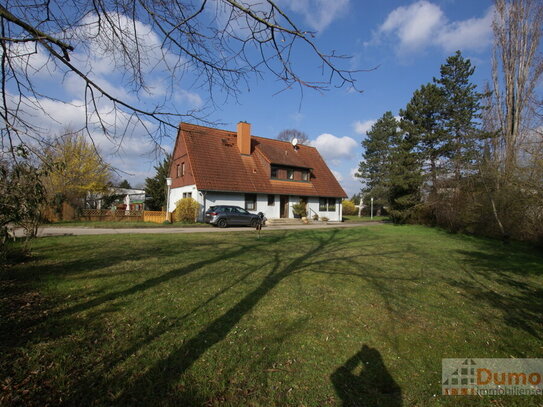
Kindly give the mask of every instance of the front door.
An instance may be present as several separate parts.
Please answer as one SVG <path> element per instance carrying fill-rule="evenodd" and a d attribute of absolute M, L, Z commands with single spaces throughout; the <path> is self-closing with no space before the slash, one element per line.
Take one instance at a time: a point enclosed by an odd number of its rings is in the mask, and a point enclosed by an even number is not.
<path fill-rule="evenodd" d="M 282 195 L 280 197 L 280 218 L 288 218 L 289 210 L 288 206 L 289 202 L 289 200 L 288 196 Z"/>

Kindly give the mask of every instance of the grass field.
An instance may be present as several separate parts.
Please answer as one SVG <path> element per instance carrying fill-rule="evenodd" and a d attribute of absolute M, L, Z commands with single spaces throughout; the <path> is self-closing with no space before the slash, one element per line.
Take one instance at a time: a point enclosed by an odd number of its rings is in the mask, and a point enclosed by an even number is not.
<path fill-rule="evenodd" d="M 33 256 L 1 275 L 0 334 L 0 405 L 55 405 L 61 403 L 68 405 L 342 406 L 427 406 L 440 405 L 537 406 L 542 398 L 518 397 L 443 397 L 440 390 L 442 357 L 542 357 L 543 255 L 525 246 L 445 233 L 439 230 L 413 226 L 379 225 L 365 228 L 282 231 L 265 231 L 260 239 L 249 233 L 158 235 L 71 236 L 37 239 L 33 245 Z"/>
<path fill-rule="evenodd" d="M 358 222 L 377 221 L 385 221 L 389 219 L 388 216 L 375 216 L 372 218 L 369 216 L 363 216 L 359 217 L 356 215 L 344 215 L 343 218 L 343 222 L 354 223 Z"/>

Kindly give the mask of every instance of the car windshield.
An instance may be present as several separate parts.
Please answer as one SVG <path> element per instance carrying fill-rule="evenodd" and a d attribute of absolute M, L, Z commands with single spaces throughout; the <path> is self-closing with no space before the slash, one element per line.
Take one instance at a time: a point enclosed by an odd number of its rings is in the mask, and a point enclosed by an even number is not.
<path fill-rule="evenodd" d="M 249 214 L 249 212 L 244 209 L 240 207 L 234 207 L 233 209 L 243 214 Z"/>

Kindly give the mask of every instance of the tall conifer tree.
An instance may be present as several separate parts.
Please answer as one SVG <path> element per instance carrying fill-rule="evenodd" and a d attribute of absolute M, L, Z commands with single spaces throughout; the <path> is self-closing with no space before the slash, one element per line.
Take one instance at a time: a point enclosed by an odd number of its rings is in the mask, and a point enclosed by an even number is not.
<path fill-rule="evenodd" d="M 362 141 L 363 153 L 363 161 L 360 162 L 357 175 L 364 183 L 363 192 L 366 197 L 374 197 L 376 205 L 383 206 L 387 204 L 389 192 L 389 175 L 390 171 L 391 151 L 398 143 L 401 137 L 400 133 L 398 129 L 399 123 L 389 110 L 378 120 L 367 133 L 367 137 Z"/>
<path fill-rule="evenodd" d="M 481 100 L 483 95 L 477 91 L 475 84 L 471 83 L 470 79 L 475 70 L 469 59 L 464 59 L 459 50 L 454 55 L 447 58 L 446 63 L 440 66 L 440 79 L 434 78 L 434 82 L 439 85 L 440 89 L 444 96 L 442 112 L 442 121 L 443 129 L 449 136 L 445 147 L 447 155 L 450 160 L 449 169 L 454 174 L 454 178 L 458 181 L 463 173 L 470 172 L 481 150 L 480 140 L 482 135 L 478 127 L 478 122 L 481 118 Z"/>

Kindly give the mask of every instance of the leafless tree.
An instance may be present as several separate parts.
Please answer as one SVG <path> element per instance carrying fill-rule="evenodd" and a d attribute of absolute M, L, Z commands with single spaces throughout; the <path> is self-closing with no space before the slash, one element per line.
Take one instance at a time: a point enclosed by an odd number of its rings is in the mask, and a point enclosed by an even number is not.
<path fill-rule="evenodd" d="M 494 140 L 494 152 L 504 165 L 504 173 L 512 173 L 518 162 L 518 156 L 521 144 L 526 143 L 530 137 L 534 142 L 534 131 L 541 123 L 537 110 L 541 106 L 537 99 L 536 88 L 543 72 L 543 63 L 539 47 L 543 22 L 543 3 L 538 0 L 495 0 L 495 17 L 493 22 L 494 40 L 494 52 L 492 72 L 493 85 L 492 92 L 492 106 L 499 131 L 498 136 Z"/>
<path fill-rule="evenodd" d="M 495 0 L 495 14 L 493 23 L 494 39 L 494 51 L 492 71 L 492 85 L 488 89 L 488 97 L 484 121 L 485 130 L 494 135 L 486 147 L 485 159 L 481 165 L 482 185 L 489 199 L 491 212 L 502 235 L 533 239 L 543 235 L 543 187 L 543 147 L 541 101 L 538 97 L 537 87 L 541 82 L 543 71 L 543 62 L 540 47 L 541 32 L 543 25 L 543 3 L 538 0 Z"/>
<path fill-rule="evenodd" d="M 305 133 L 299 130 L 295 129 L 287 129 L 280 132 L 277 137 L 278 140 L 286 141 L 290 142 L 295 138 L 297 139 L 298 143 L 303 144 L 307 144 L 309 141 L 309 136 Z"/>
<path fill-rule="evenodd" d="M 246 0 L 133 0 L 5 0 L 0 6 L 1 85 L 0 106 L 2 152 L 13 151 L 14 146 L 32 139 L 41 141 L 46 127 L 34 120 L 36 115 L 44 115 L 48 120 L 62 122 L 60 118 L 46 106 L 48 102 L 69 103 L 64 100 L 57 100 L 54 92 L 42 83 L 42 75 L 49 73 L 60 83 L 77 77 L 83 94 L 80 107 L 84 108 L 86 120 L 83 127 L 91 135 L 93 131 L 99 131 L 118 142 L 137 125 L 158 145 L 163 137 L 183 119 L 207 122 L 210 113 L 206 108 L 226 101 L 216 97 L 235 98 L 241 90 L 251 85 L 251 74 L 260 77 L 266 72 L 271 73 L 287 88 L 326 90 L 331 85 L 356 87 L 355 71 L 343 69 L 341 63 L 345 56 L 321 51 L 314 41 L 314 34 L 299 27 L 273 0 L 250 1 Z M 181 83 L 187 89 L 199 89 L 205 96 L 205 106 L 182 111 L 167 107 L 176 93 L 175 85 Z M 300 77 L 292 56 L 305 47 L 323 66 L 317 78 Z M 98 56 L 101 62 L 123 72 L 119 86 L 129 94 L 116 92 L 99 78 L 91 62 L 92 56 Z M 154 89 L 149 77 L 151 72 L 160 72 L 169 82 L 163 98 L 157 103 L 146 98 Z"/>

